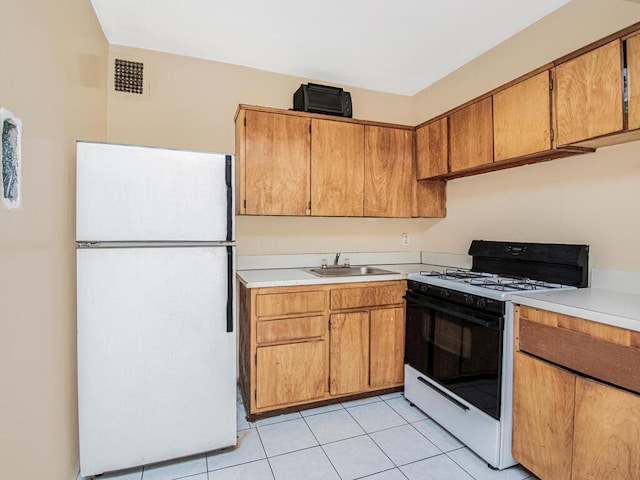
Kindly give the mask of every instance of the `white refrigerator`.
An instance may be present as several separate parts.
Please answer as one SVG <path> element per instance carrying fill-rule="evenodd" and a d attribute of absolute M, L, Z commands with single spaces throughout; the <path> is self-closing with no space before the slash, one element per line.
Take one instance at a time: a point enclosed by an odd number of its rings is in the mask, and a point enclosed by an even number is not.
<path fill-rule="evenodd" d="M 88 142 L 77 142 L 77 195 L 76 228 L 77 254 L 77 322 L 80 471 L 84 477 L 236 445 L 236 346 L 234 316 L 234 290 L 233 157 L 229 155 Z"/>

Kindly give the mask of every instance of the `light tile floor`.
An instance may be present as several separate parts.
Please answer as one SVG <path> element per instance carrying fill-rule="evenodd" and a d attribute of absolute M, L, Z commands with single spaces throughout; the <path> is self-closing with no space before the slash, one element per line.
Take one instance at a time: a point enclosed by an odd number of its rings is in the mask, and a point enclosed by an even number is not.
<path fill-rule="evenodd" d="M 537 478 L 519 466 L 500 471 L 491 469 L 483 461 L 427 416 L 404 399 L 401 393 L 394 393 L 268 418 L 251 423 L 246 420 L 242 401 L 238 399 L 238 448 L 198 455 L 188 458 L 100 476 L 95 479 L 126 480 L 352 480 L 358 479 L 377 480 L 521 480 Z"/>

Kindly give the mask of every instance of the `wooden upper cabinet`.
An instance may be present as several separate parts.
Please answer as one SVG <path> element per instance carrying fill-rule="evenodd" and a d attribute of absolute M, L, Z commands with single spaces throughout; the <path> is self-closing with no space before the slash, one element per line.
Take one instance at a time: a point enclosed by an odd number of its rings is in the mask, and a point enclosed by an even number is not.
<path fill-rule="evenodd" d="M 514 358 L 513 417 L 513 454 L 515 459 L 542 479 L 549 480 L 567 480 L 571 479 L 574 423 L 574 397 L 576 376 L 566 371 L 517 351 Z"/>
<path fill-rule="evenodd" d="M 617 39 L 605 45 L 559 65 L 556 68 L 556 96 L 557 142 L 558 146 L 576 143 L 623 130 L 622 71 L 622 43 Z"/>
<path fill-rule="evenodd" d="M 576 382 L 575 403 L 575 425 L 572 480 L 596 479 L 634 480 L 640 478 L 640 444 L 637 439 L 640 434 L 640 396 L 590 380 L 578 377 Z"/>
<path fill-rule="evenodd" d="M 285 115 L 254 111 L 246 111 L 245 123 L 243 127 L 244 139 L 244 198 L 238 198 L 239 202 L 246 200 L 245 215 L 308 215 L 310 196 L 310 119 Z"/>
<path fill-rule="evenodd" d="M 314 119 L 312 121 L 311 162 L 311 214 L 317 216 L 363 216 L 364 181 L 364 125 L 327 120 Z"/>
<path fill-rule="evenodd" d="M 413 130 L 365 125 L 364 184 L 364 216 L 379 217 L 412 217 L 412 175 L 413 153 Z"/>
<path fill-rule="evenodd" d="M 548 70 L 494 94 L 493 103 L 494 161 L 499 161 L 545 151 L 551 149 L 551 104 L 550 73 Z"/>
<path fill-rule="evenodd" d="M 627 76 L 628 80 L 628 129 L 632 130 L 640 128 L 640 34 L 626 39 Z"/>
<path fill-rule="evenodd" d="M 416 129 L 416 169 L 417 181 L 448 174 L 448 121 L 446 117 L 422 126 Z"/>
<path fill-rule="evenodd" d="M 453 113 L 449 117 L 450 163 L 451 173 L 493 163 L 493 130 L 492 107 L 492 98 L 488 97 Z"/>

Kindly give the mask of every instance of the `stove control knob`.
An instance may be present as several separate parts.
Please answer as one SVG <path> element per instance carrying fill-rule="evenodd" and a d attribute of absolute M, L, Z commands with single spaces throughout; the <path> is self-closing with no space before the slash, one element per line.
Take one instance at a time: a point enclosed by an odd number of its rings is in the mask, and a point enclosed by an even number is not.
<path fill-rule="evenodd" d="M 444 298 L 446 298 L 450 296 L 451 294 L 450 290 L 444 289 L 440 291 L 440 296 Z"/>
<path fill-rule="evenodd" d="M 413 281 L 408 281 L 408 288 L 409 290 L 414 291 L 418 289 L 418 285 L 417 282 Z"/>
<path fill-rule="evenodd" d="M 473 296 L 469 295 L 465 295 L 464 299 L 466 304 L 468 305 L 472 305 L 474 304 L 474 300 Z"/>
<path fill-rule="evenodd" d="M 476 305 L 479 308 L 485 308 L 487 304 L 486 300 L 483 298 L 481 298 L 477 300 Z"/>
<path fill-rule="evenodd" d="M 422 284 L 420 287 L 421 292 L 426 293 L 428 292 L 429 288 L 430 287 L 426 284 Z"/>

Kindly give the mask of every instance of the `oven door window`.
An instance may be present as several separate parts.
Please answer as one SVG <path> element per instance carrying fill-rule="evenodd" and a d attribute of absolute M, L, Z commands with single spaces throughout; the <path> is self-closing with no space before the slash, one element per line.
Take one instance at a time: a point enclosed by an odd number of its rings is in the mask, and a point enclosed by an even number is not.
<path fill-rule="evenodd" d="M 431 379 L 496 419 L 500 417 L 500 399 L 502 352 L 502 333 L 503 317 L 489 315 L 456 305 L 451 305 L 439 300 L 412 300 L 408 297 L 407 305 L 405 361 Z"/>

